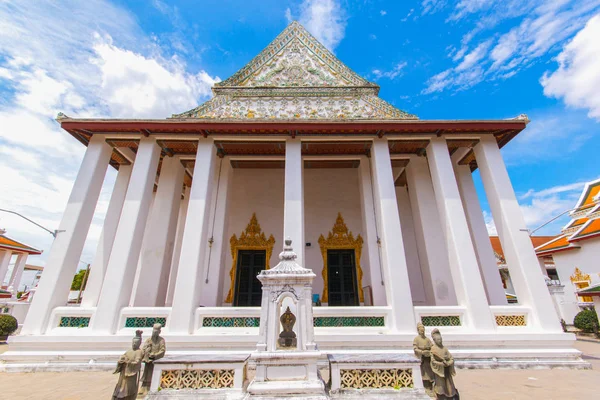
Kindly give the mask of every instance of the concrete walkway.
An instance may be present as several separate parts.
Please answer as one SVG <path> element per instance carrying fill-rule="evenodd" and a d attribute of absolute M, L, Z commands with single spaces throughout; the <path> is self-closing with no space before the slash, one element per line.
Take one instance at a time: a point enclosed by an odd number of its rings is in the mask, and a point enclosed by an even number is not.
<path fill-rule="evenodd" d="M 458 370 L 455 380 L 463 400 L 477 399 L 494 400 L 518 400 L 533 399 L 560 400 L 582 398 L 596 398 L 600 379 L 600 343 L 577 341 L 577 348 L 583 352 L 587 361 L 592 362 L 593 370 Z M 4 399 L 85 400 L 110 399 L 118 377 L 109 372 L 85 372 L 51 373 L 0 373 L 0 398 Z M 0 346 L 0 352 L 5 350 L 7 346 Z"/>

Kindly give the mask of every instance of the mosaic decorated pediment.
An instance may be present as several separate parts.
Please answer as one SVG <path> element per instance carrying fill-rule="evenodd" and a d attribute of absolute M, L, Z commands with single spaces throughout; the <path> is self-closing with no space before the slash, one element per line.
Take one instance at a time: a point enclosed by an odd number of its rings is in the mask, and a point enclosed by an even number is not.
<path fill-rule="evenodd" d="M 364 79 L 348 68 L 323 46 L 297 22 L 293 22 L 264 50 L 247 65 L 225 81 L 215 84 L 213 89 L 214 97 L 200 106 L 183 113 L 173 115 L 172 118 L 186 118 L 231 121 L 264 120 L 268 121 L 313 120 L 394 120 L 419 119 L 415 116 L 398 109 L 378 97 L 379 86 Z"/>
<path fill-rule="evenodd" d="M 298 23 L 294 21 L 272 42 L 257 56 L 248 64 L 228 79 L 215 85 L 218 87 L 287 87 L 340 86 L 369 86 L 377 88 L 375 84 L 366 81 L 343 64 Z"/>

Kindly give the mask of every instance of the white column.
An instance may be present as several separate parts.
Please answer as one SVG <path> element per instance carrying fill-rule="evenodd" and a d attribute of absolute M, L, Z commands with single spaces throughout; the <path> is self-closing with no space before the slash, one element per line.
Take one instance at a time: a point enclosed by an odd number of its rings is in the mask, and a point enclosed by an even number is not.
<path fill-rule="evenodd" d="M 9 264 L 13 253 L 7 250 L 0 250 L 0 287 L 2 286 L 7 273 Z"/>
<path fill-rule="evenodd" d="M 395 332 L 413 333 L 416 329 L 416 324 L 403 241 L 391 163 L 387 139 L 375 139 L 371 151 L 371 158 L 373 174 L 373 186 L 375 194 L 375 202 L 378 224 L 380 230 L 382 264 L 383 268 L 387 302 L 392 308 L 390 327 Z"/>
<path fill-rule="evenodd" d="M 138 259 L 131 292 L 130 297 L 128 304 L 129 307 L 133 307 L 136 294 L 138 287 L 138 283 L 142 267 L 142 263 L 141 250 Z M 151 199 L 146 222 L 144 232 L 142 236 L 142 244 L 145 237 L 151 235 L 149 222 L 151 218 L 156 197 L 156 191 L 153 191 Z"/>
<path fill-rule="evenodd" d="M 432 178 L 427 164 L 427 160 L 423 157 L 412 157 L 406 168 L 407 182 L 411 204 L 413 208 L 413 218 L 415 225 L 415 232 L 417 240 L 417 249 L 422 270 L 425 274 L 424 279 L 430 305 L 457 305 L 457 300 L 451 273 L 447 245 L 445 240 L 440 217 L 433 188 Z"/>
<path fill-rule="evenodd" d="M 478 197 L 476 191 L 470 168 L 468 165 L 460 165 L 453 163 L 455 172 L 462 201 L 466 214 L 470 230 L 472 240 L 475 247 L 476 253 L 481 274 L 484 280 L 487 297 L 490 305 L 506 305 L 507 301 L 505 292 L 487 229 Z"/>
<path fill-rule="evenodd" d="M 183 185 L 184 169 L 179 157 L 165 157 L 162 162 L 157 191 L 146 231 L 149 233 L 144 236 L 140 258 L 141 262 L 139 277 L 133 305 L 150 307 L 157 306 L 163 306 L 166 296 L 166 285 L 163 285 L 164 291 L 160 292 L 161 283 L 168 280 L 175 242 L 176 226 Z"/>
<path fill-rule="evenodd" d="M 220 280 L 221 270 L 223 265 L 221 257 L 223 253 L 223 249 L 228 243 L 225 230 L 227 223 L 227 212 L 228 196 L 232 172 L 231 164 L 229 158 L 219 160 L 219 167 L 220 171 L 216 188 L 218 188 L 215 199 L 216 207 L 210 221 L 211 225 L 211 235 L 213 242 L 209 249 L 205 262 L 209 270 L 204 272 L 203 279 L 201 283 L 201 293 L 200 304 L 204 306 L 217 306 L 221 304 L 221 300 L 217 298 L 221 284 Z"/>
<path fill-rule="evenodd" d="M 12 271 L 10 280 L 8 286 L 13 288 L 15 296 L 19 289 L 20 285 L 22 276 L 26 263 L 28 257 L 28 253 L 20 253 L 17 257 L 14 267 Z"/>
<path fill-rule="evenodd" d="M 400 219 L 402 230 L 403 240 L 407 262 L 410 286 L 414 305 L 427 305 L 427 299 L 423 276 L 417 249 L 417 243 L 414 231 L 414 224 L 412 214 L 412 208 L 406 186 L 395 186 L 396 194 Z"/>
<path fill-rule="evenodd" d="M 209 138 L 198 141 L 198 146 L 189 203 L 176 282 L 171 315 L 168 324 L 171 333 L 193 333 L 194 313 L 200 302 L 200 283 L 203 278 L 205 253 L 208 248 L 210 203 L 214 169 L 215 150 L 213 140 Z"/>
<path fill-rule="evenodd" d="M 304 209 L 303 176 L 303 164 L 301 152 L 301 141 L 298 139 L 287 139 L 286 144 L 285 167 L 284 212 L 284 237 L 281 242 L 290 238 L 294 244 L 298 257 L 296 261 L 304 267 L 305 242 L 304 237 Z"/>
<path fill-rule="evenodd" d="M 488 201 L 503 249 L 513 284 L 520 304 L 530 307 L 532 312 L 533 322 L 543 329 L 553 331 L 561 331 L 557 316 L 549 306 L 551 298 L 540 270 L 536 265 L 538 263 L 521 210 L 518 203 L 500 151 L 494 137 L 490 135 L 482 137 L 474 149 L 476 158 L 487 196 Z"/>
<path fill-rule="evenodd" d="M 368 265 L 372 290 L 374 306 L 382 306 L 386 305 L 386 295 L 381 266 L 379 258 L 379 244 L 377 243 L 378 237 L 375 216 L 375 210 L 373 201 L 374 195 L 372 184 L 370 160 L 365 156 L 360 158 L 359 173 L 359 188 L 361 199 L 362 233 L 363 232 L 364 245 L 362 253 L 364 258 L 367 262 L 362 262 L 361 265 Z"/>
<path fill-rule="evenodd" d="M 89 143 L 75 182 L 59 227 L 59 232 L 53 243 L 34 299 L 30 307 L 21 332 L 22 335 L 43 334 L 47 326 L 50 314 L 55 307 L 62 306 L 66 304 L 72 280 L 78 265 L 104 179 L 112 151 L 102 135 L 93 135 Z"/>
<path fill-rule="evenodd" d="M 184 198 L 181 201 L 177 224 L 177 228 L 175 242 L 175 246 L 172 259 L 168 285 L 167 294 L 165 302 L 165 306 L 169 307 L 172 306 L 173 297 L 175 286 L 179 263 L 181 252 L 182 241 L 190 196 L 190 186 L 185 186 L 183 193 Z"/>
<path fill-rule="evenodd" d="M 480 274 L 474 247 L 470 236 L 469 229 L 453 170 L 448 148 L 445 139 L 440 137 L 433 137 L 426 149 L 433 183 L 435 196 L 449 253 L 450 266 L 456 294 L 459 305 L 465 306 L 467 310 L 468 324 L 478 330 L 495 330 L 495 323 L 487 301 L 482 279 Z"/>
<path fill-rule="evenodd" d="M 92 263 L 81 303 L 81 307 L 95 307 L 98 301 L 110 255 L 113 245 L 116 232 L 132 170 L 132 165 L 120 165 L 107 210 L 102 231 L 99 240 L 94 258 Z"/>
<path fill-rule="evenodd" d="M 105 276 L 96 312 L 92 322 L 92 329 L 97 332 L 114 333 L 121 308 L 127 306 L 130 298 L 144 231 L 147 219 L 160 155 L 160 148 L 154 138 L 142 138 L 139 144 L 127 192 Z"/>

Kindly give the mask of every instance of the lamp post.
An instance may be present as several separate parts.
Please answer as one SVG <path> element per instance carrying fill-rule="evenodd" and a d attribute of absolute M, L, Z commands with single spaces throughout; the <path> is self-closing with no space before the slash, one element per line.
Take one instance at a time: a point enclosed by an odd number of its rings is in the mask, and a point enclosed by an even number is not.
<path fill-rule="evenodd" d="M 37 226 L 51 234 L 55 239 L 57 235 L 57 234 L 61 232 L 63 232 L 63 230 L 55 230 L 53 231 L 28 218 L 17 212 L 0 208 L 0 211 L 13 214 L 18 216 Z"/>

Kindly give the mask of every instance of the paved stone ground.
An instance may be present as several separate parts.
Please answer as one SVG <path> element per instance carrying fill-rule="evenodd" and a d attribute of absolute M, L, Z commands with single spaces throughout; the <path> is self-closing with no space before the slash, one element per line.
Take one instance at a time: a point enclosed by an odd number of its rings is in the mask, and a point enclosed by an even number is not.
<path fill-rule="evenodd" d="M 600 377 L 600 342 L 577 341 L 577 346 L 585 355 L 586 359 L 593 364 L 593 370 L 459 370 L 455 380 L 461 394 L 461 399 L 466 400 L 474 399 L 499 400 L 543 399 L 547 400 L 588 399 L 598 398 Z M 5 399 L 83 400 L 110 399 L 117 377 L 109 372 L 72 372 L 68 373 L 0 373 L 0 398 Z M 6 350 L 6 345 L 1 345 L 0 353 Z"/>

